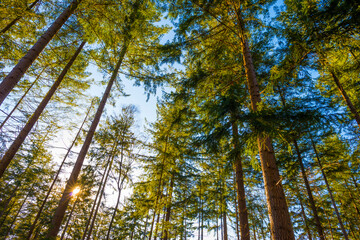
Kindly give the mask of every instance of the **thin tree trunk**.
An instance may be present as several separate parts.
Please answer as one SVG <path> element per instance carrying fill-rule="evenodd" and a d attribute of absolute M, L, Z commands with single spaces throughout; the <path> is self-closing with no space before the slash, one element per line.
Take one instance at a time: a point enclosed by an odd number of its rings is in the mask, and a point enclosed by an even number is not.
<path fill-rule="evenodd" d="M 55 21 L 39 39 L 27 53 L 3 80 L 0 85 L 0 106 L 5 99 L 11 91 L 17 84 L 21 78 L 27 70 L 54 36 L 76 9 L 82 0 L 74 0 L 60 15 Z"/>
<path fill-rule="evenodd" d="M 109 166 L 106 175 L 101 193 L 100 192 L 98 203 L 95 210 L 89 230 L 87 237 L 87 240 L 90 240 L 92 231 L 94 226 L 98 211 L 101 204 L 102 197 L 104 194 L 108 177 L 110 174 L 112 167 L 113 162 L 115 158 L 115 151 L 117 147 L 118 143 L 116 138 L 116 142 L 113 145 L 112 149 L 111 150 L 111 154 L 109 160 Z"/>
<path fill-rule="evenodd" d="M 33 82 L 29 87 L 18 101 L 17 103 L 13 108 L 9 114 L 7 114 L 7 116 L 1 124 L 0 127 L 0 131 L 2 128 L 18 107 L 22 101 L 26 96 L 27 94 L 35 84 L 40 78 L 41 74 L 45 71 L 47 67 L 44 67 L 42 71 L 38 74 L 36 78 Z"/>
<path fill-rule="evenodd" d="M 295 240 L 293 229 L 290 216 L 288 209 L 284 192 L 281 182 L 279 171 L 276 164 L 276 160 L 271 138 L 258 135 L 258 145 L 264 182 L 266 196 L 270 221 L 270 226 L 273 239 L 280 240 Z M 243 55 L 243 60 L 245 68 L 245 72 L 248 83 L 248 87 L 250 95 L 252 111 L 256 112 L 259 104 L 261 103 L 261 98 L 255 71 L 249 46 L 245 31 L 245 25 L 241 15 L 241 9 L 236 9 L 235 11 L 237 15 L 241 39 L 241 44 Z"/>
<path fill-rule="evenodd" d="M 242 240 L 250 240 L 250 232 L 248 218 L 248 212 L 246 204 L 246 196 L 244 184 L 244 179 L 242 165 L 242 160 L 240 150 L 241 146 L 239 140 L 238 127 L 235 121 L 235 114 L 231 112 L 232 122 L 232 131 L 233 139 L 232 139 L 235 151 L 236 151 L 235 158 L 235 166 L 236 186 L 238 201 L 238 208 L 240 224 L 240 234 Z"/>
<path fill-rule="evenodd" d="M 149 217 L 149 215 L 147 215 L 146 219 L 144 232 L 143 239 L 144 240 L 146 240 L 147 228 Z"/>
<path fill-rule="evenodd" d="M 116 205 L 110 222 L 108 229 L 106 240 L 110 239 L 109 238 L 112 226 L 117 210 L 118 206 L 120 202 L 121 193 L 123 182 L 125 178 L 126 175 L 123 176 L 123 180 L 121 181 L 121 176 L 122 176 L 121 171 L 122 173 L 123 159 L 123 155 L 124 147 L 122 144 L 121 148 L 120 157 L 121 158 L 120 163 L 119 174 L 117 184 L 118 192 L 118 196 Z M 125 136 L 121 136 L 122 139 Z M 120 180 L 121 182 L 121 186 L 120 184 Z"/>
<path fill-rule="evenodd" d="M 308 239 L 311 240 L 312 240 L 312 236 L 308 225 L 308 222 L 305 212 L 302 202 L 303 201 L 299 198 L 300 205 L 301 209 L 301 212 L 305 226 L 307 234 L 308 234 Z M 324 236 L 325 235 L 322 235 L 323 239 L 325 239 Z"/>
<path fill-rule="evenodd" d="M 18 16 L 8 24 L 1 30 L 0 31 L 0 35 L 4 34 L 7 31 L 23 17 L 21 14 L 20 16 Z M 26 8 L 25 11 L 28 11 L 32 9 L 40 0 L 36 0 Z"/>
<path fill-rule="evenodd" d="M 331 70 L 330 73 L 337 87 L 346 103 L 350 111 L 353 115 L 359 127 L 360 127 L 360 116 L 357 110 L 350 99 L 342 85 L 339 80 L 334 71 Z"/>
<path fill-rule="evenodd" d="M 226 209 L 225 210 L 223 214 L 223 220 L 224 236 L 224 240 L 228 240 L 228 235 L 227 224 Z"/>
<path fill-rule="evenodd" d="M 163 240 L 168 240 L 168 226 L 170 222 L 171 209 L 172 201 L 172 196 L 174 184 L 174 177 L 172 174 L 170 185 L 170 189 L 169 189 L 167 205 L 166 209 L 165 224 L 164 236 Z"/>
<path fill-rule="evenodd" d="M 4 204 L 0 204 L 4 206 L 3 207 L 0 213 L 0 220 L 2 216 L 3 216 L 7 209 L 9 204 L 10 204 L 11 200 L 16 196 L 16 193 L 20 185 L 20 183 L 18 183 L 15 188 L 12 192 L 10 196 L 5 202 Z M 1 228 L 1 224 L 0 226 Z"/>
<path fill-rule="evenodd" d="M 105 167 L 104 173 L 102 174 L 102 178 L 100 182 L 100 184 L 98 188 L 96 196 L 93 203 L 92 208 L 90 212 L 89 216 L 87 220 L 85 229 L 82 236 L 81 240 L 84 240 L 86 236 L 90 222 L 91 222 L 95 208 L 97 205 L 98 198 L 102 188 L 103 184 L 103 182 L 105 178 L 107 171 L 107 169 L 109 165 L 109 163 L 107 163 Z"/>
<path fill-rule="evenodd" d="M 236 226 L 236 239 L 239 240 L 240 240 L 240 231 L 239 227 L 240 229 L 239 220 L 239 205 L 237 200 L 238 196 L 237 191 L 237 187 L 236 183 L 237 185 L 236 178 L 236 172 L 235 172 L 233 180 L 234 182 L 234 190 L 235 188 L 234 195 L 235 212 L 236 222 L 235 221 Z"/>
<path fill-rule="evenodd" d="M 157 213 L 157 218 L 155 226 L 154 237 L 153 239 L 156 240 L 157 239 L 158 229 L 160 217 L 161 213 L 160 215 L 160 210 L 158 214 Z"/>
<path fill-rule="evenodd" d="M 55 92 L 58 88 L 65 76 L 81 51 L 86 42 L 82 42 L 74 54 L 61 73 L 50 89 L 45 96 L 35 111 L 29 119 L 24 127 L 20 132 L 17 137 L 9 148 L 4 155 L 0 162 L 0 179 L 13 158 L 20 147 L 39 118 L 48 103 Z"/>
<path fill-rule="evenodd" d="M 53 180 L 41 205 L 33 222 L 29 230 L 29 232 L 26 239 L 28 240 L 32 238 L 31 237 L 35 229 L 37 222 L 39 219 L 42 213 L 43 209 L 52 190 L 56 182 L 64 164 L 73 147 L 78 139 L 79 136 L 82 130 L 84 125 L 86 122 L 91 110 L 94 101 L 92 101 L 90 107 L 89 107 L 85 117 L 75 137 L 67 151 L 65 155 Z"/>
<path fill-rule="evenodd" d="M 94 118 L 81 149 L 77 159 L 70 177 L 67 183 L 61 199 L 55 213 L 47 236 L 50 239 L 55 239 L 57 235 L 69 201 L 68 195 L 76 184 L 77 180 L 79 174 L 84 161 L 86 155 L 89 148 L 96 129 L 101 117 L 103 111 L 110 93 L 112 86 L 115 81 L 120 67 L 126 53 L 129 42 L 129 39 L 126 39 L 124 43 L 123 47 L 119 56 L 119 60 L 111 77 L 110 81 L 109 81 L 96 113 Z"/>
<path fill-rule="evenodd" d="M 293 141 L 297 154 L 298 161 L 300 166 L 302 175 L 305 185 L 306 189 L 309 199 L 309 201 L 313 214 L 317 231 L 321 240 L 325 240 L 325 238 L 322 226 L 320 220 L 315 202 L 313 196 L 312 192 L 306 173 L 303 163 L 300 151 L 296 140 L 293 140 Z"/>
<path fill-rule="evenodd" d="M 76 196 L 76 198 L 72 207 L 71 211 L 69 215 L 65 226 L 61 236 L 60 240 L 63 240 L 65 236 L 67 229 L 73 214 L 75 208 L 78 200 L 78 196 Z"/>
<path fill-rule="evenodd" d="M 349 239 L 343 223 L 339 212 L 334 199 L 333 197 L 332 190 L 331 190 L 321 163 L 317 150 L 312 138 L 311 137 L 311 141 L 314 151 L 315 155 L 323 177 L 328 191 L 330 196 L 331 200 L 333 206 L 339 223 L 343 234 L 345 239 L 347 240 Z"/>
<path fill-rule="evenodd" d="M 27 199 L 30 195 L 32 193 L 33 187 L 33 185 L 30 190 L 27 194 L 23 201 L 22 201 L 21 205 L 14 218 L 5 236 L 5 240 L 7 237 L 11 232 L 12 228 L 16 221 L 18 216 L 20 213 Z"/>
<path fill-rule="evenodd" d="M 117 210 L 120 203 L 121 192 L 122 190 L 124 181 L 126 177 L 128 170 L 124 175 L 121 181 L 120 186 L 118 186 L 118 191 L 119 191 L 116 205 L 114 211 L 113 216 L 112 214 L 111 222 L 110 222 L 107 234 L 106 240 L 108 240 L 110 236 L 110 234 L 112 227 L 113 222 L 116 215 Z M 120 179 L 120 175 L 119 173 L 119 177 Z"/>

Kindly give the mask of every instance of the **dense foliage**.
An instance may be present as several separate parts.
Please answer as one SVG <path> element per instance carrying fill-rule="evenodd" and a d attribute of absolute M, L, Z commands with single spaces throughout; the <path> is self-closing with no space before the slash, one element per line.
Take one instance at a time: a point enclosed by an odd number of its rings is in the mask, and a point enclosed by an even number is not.
<path fill-rule="evenodd" d="M 360 38 L 359 34 L 360 2 L 353 0 L 254 0 L 234 1 L 186 0 L 3 0 L 0 4 L 0 239 L 163 239 L 243 239 L 274 239 L 278 240 L 305 239 L 360 239 L 360 99 Z M 142 88 L 148 99 L 165 85 L 166 89 L 157 100 L 157 119 L 146 126 L 137 126 L 138 110 L 126 97 L 125 81 Z"/>

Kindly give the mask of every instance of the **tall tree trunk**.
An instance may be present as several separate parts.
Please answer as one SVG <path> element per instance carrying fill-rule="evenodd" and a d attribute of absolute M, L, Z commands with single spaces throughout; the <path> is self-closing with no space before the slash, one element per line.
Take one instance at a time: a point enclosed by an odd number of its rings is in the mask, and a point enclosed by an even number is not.
<path fill-rule="evenodd" d="M 224 232 L 223 230 L 224 234 L 224 238 L 222 239 L 227 240 L 228 240 L 228 236 L 227 223 L 226 208 L 223 214 L 223 226 Z"/>
<path fill-rule="evenodd" d="M 172 201 L 172 196 L 174 184 L 174 175 L 172 175 L 170 185 L 168 196 L 168 199 L 166 208 L 165 225 L 164 236 L 163 240 L 168 240 L 168 226 L 170 222 L 171 209 Z"/>
<path fill-rule="evenodd" d="M 101 193 L 100 192 L 98 203 L 95 210 L 89 230 L 87 237 L 87 240 L 90 240 L 92 232 L 95 222 L 99 208 L 101 204 L 102 196 L 104 195 L 107 181 L 109 176 L 112 169 L 112 165 L 116 155 L 115 153 L 118 143 L 117 138 L 116 141 L 113 145 L 112 149 L 111 150 L 111 154 L 109 158 L 109 164 L 108 168 L 104 181 L 103 187 Z"/>
<path fill-rule="evenodd" d="M 16 85 L 27 70 L 54 36 L 76 9 L 82 0 L 74 0 L 60 15 L 55 21 L 39 39 L 27 53 L 3 80 L 0 85 L 0 106 L 7 96 Z"/>
<path fill-rule="evenodd" d="M 99 122 L 107 100 L 109 96 L 112 86 L 115 81 L 120 67 L 126 53 L 129 42 L 129 39 L 125 39 L 124 44 L 119 56 L 119 60 L 116 65 L 115 69 L 109 81 L 100 103 L 92 123 L 88 132 L 77 159 L 70 177 L 67 183 L 61 199 L 54 215 L 49 231 L 47 235 L 49 239 L 56 239 L 57 234 L 61 225 L 62 220 L 64 216 L 69 200 L 68 195 L 72 190 L 75 185 L 86 155 L 89 148 L 96 129 Z"/>
<path fill-rule="evenodd" d="M 157 218 L 155 226 L 154 234 L 154 238 L 152 239 L 156 240 L 157 239 L 158 231 L 159 224 L 161 212 L 159 211 L 158 215 L 157 213 Z"/>
<path fill-rule="evenodd" d="M 4 155 L 0 162 L 0 179 L 13 158 L 23 142 L 39 118 L 48 103 L 55 92 L 58 88 L 65 76 L 81 51 L 86 42 L 82 42 L 77 50 L 60 74 L 59 76 L 45 96 L 35 111 L 29 119 L 24 127 L 20 132 L 17 137 L 9 148 Z"/>
<path fill-rule="evenodd" d="M 31 194 L 33 187 L 32 187 L 29 192 L 28 192 L 26 196 L 22 202 L 19 209 L 16 214 L 12 221 L 10 226 L 9 227 L 7 232 L 5 236 L 5 240 L 9 234 L 10 234 L 14 224 L 15 224 L 16 221 L 18 216 L 20 213 L 23 207 L 23 206 L 25 203 L 30 194 Z"/>
<path fill-rule="evenodd" d="M 244 184 L 244 179 L 242 165 L 242 160 L 240 150 L 241 148 L 239 140 L 238 127 L 235 121 L 235 114 L 231 112 L 232 124 L 232 133 L 233 137 L 232 141 L 233 141 L 234 150 L 236 151 L 234 164 L 235 166 L 236 186 L 238 201 L 238 208 L 240 224 L 240 234 L 242 240 L 250 240 L 250 232 L 248 218 L 248 212 L 246 204 L 246 196 Z"/>
<path fill-rule="evenodd" d="M 26 96 L 27 94 L 35 84 L 40 78 L 41 74 L 45 71 L 47 67 L 44 67 L 40 73 L 38 74 L 36 78 L 33 82 L 28 88 L 22 96 L 18 101 L 9 114 L 7 114 L 7 116 L 1 124 L 0 127 L 0 131 L 2 128 L 18 107 L 22 101 Z"/>
<path fill-rule="evenodd" d="M 64 164 L 73 147 L 78 139 L 79 136 L 83 128 L 83 127 L 87 120 L 91 110 L 94 101 L 92 101 L 90 107 L 89 107 L 85 117 L 75 137 L 68 149 L 65 155 L 53 180 L 40 207 L 34 220 L 29 230 L 29 232 L 26 239 L 28 240 L 32 238 L 31 237 L 35 229 L 37 222 L 39 219 L 42 213 L 43 209 L 52 190 L 56 182 Z"/>
<path fill-rule="evenodd" d="M 118 181 L 118 196 L 116 205 L 110 222 L 108 229 L 106 240 L 108 240 L 110 236 L 110 234 L 112 227 L 113 222 L 116 215 L 117 210 L 120 203 L 121 192 L 123 188 L 123 184 L 126 177 L 128 173 L 128 171 L 127 171 L 122 178 L 121 182 L 119 183 Z M 119 173 L 119 181 L 120 179 L 121 173 L 120 175 Z"/>
<path fill-rule="evenodd" d="M 107 163 L 105 167 L 104 174 L 103 172 L 102 176 L 97 192 L 96 196 L 92 205 L 92 207 L 89 216 L 87 220 L 85 229 L 82 236 L 81 240 L 84 240 L 87 234 L 88 228 L 92 219 L 95 209 L 96 206 L 98 201 L 99 195 L 101 191 L 107 171 L 107 169 L 109 165 L 109 163 Z"/>
<path fill-rule="evenodd" d="M 350 111 L 353 115 L 359 127 L 360 127 L 360 116 L 357 110 L 350 99 L 348 95 L 343 87 L 334 71 L 331 70 L 330 73 L 337 87 L 346 103 Z"/>
<path fill-rule="evenodd" d="M 2 203 L 4 204 L 0 204 L 3 206 L 1 211 L 0 214 L 0 220 L 5 213 L 11 201 L 16 195 L 17 191 L 20 186 L 20 183 L 18 183 L 15 187 L 13 191 L 12 190 L 10 197 L 6 199 L 7 200 Z M 0 226 L 1 228 L 1 224 Z"/>
<path fill-rule="evenodd" d="M 77 195 L 73 205 L 70 213 L 67 220 L 61 236 L 60 240 L 63 240 L 65 236 L 67 229 L 73 214 L 75 208 L 78 201 L 78 197 Z"/>
<path fill-rule="evenodd" d="M 305 212 L 302 201 L 300 198 L 300 196 L 299 196 L 299 200 L 301 209 L 301 215 L 302 215 L 306 230 L 306 231 L 308 235 L 308 239 L 311 240 L 312 240 L 312 236 L 308 225 L 308 222 Z M 322 235 L 323 239 L 325 239 L 324 236 L 325 235 Z M 301 195 L 300 194 L 298 191 L 299 195 Z"/>
<path fill-rule="evenodd" d="M 328 191 L 330 196 L 331 200 L 333 206 L 339 223 L 343 234 L 344 235 L 344 239 L 348 240 L 349 239 L 343 223 L 339 212 L 334 199 L 333 197 L 332 190 L 331 190 L 325 173 L 322 166 L 317 150 L 314 142 L 312 138 L 311 137 L 311 141 L 316 158 L 321 171 L 323 177 Z"/>
<path fill-rule="evenodd" d="M 234 183 L 234 190 L 235 188 L 234 195 L 234 199 L 235 211 L 235 215 L 236 223 L 235 221 L 236 227 L 235 226 L 236 233 L 236 240 L 240 240 L 240 233 L 239 216 L 239 205 L 237 200 L 238 196 L 237 192 L 236 171 L 233 179 Z"/>
<path fill-rule="evenodd" d="M 280 240 L 294 240 L 295 238 L 283 188 L 281 182 L 279 171 L 276 164 L 276 160 L 271 138 L 258 135 L 258 145 L 264 182 L 266 196 L 270 221 L 270 226 L 273 239 Z M 261 99 L 257 79 L 248 42 L 245 31 L 245 25 L 241 15 L 241 9 L 236 9 L 237 19 L 238 19 L 242 50 L 246 76 L 250 95 L 252 111 L 256 112 L 259 103 L 261 103 Z"/>
<path fill-rule="evenodd" d="M 322 226 L 320 220 L 315 202 L 313 196 L 312 192 L 306 173 L 303 163 L 300 151 L 296 140 L 293 140 L 294 145 L 297 153 L 298 162 L 300 166 L 302 175 L 306 188 L 307 193 L 309 198 L 309 201 L 313 214 L 317 231 L 321 240 L 325 240 L 325 238 Z"/>
<path fill-rule="evenodd" d="M 22 15 L 18 16 L 8 24 L 1 30 L 0 31 L 0 35 L 4 34 L 7 31 L 22 18 Z M 36 0 L 26 8 L 25 11 L 28 11 L 32 9 L 40 0 Z"/>

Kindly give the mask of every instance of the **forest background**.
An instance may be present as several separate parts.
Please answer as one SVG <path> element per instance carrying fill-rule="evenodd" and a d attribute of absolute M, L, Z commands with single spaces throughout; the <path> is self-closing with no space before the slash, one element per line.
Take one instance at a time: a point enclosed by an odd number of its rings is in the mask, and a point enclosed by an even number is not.
<path fill-rule="evenodd" d="M 359 102 L 360 44 L 359 39 L 360 3 L 355 0 L 331 0 L 271 1 L 261 0 L 227 1 L 175 0 L 164 1 L 146 0 L 18 0 L 5 0 L 0 3 L 0 153 L 0 239 L 7 239 L 237 239 L 360 239 L 359 164 Z M 151 118 L 145 125 L 144 116 Z"/>

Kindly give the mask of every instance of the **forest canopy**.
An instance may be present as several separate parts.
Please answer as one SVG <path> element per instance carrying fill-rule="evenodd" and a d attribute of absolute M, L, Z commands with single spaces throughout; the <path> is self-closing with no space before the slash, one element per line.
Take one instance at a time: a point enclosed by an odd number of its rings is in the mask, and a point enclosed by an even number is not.
<path fill-rule="evenodd" d="M 194 239 L 238 240 L 263 239 L 283 240 L 300 239 L 360 239 L 360 34 L 360 2 L 356 0 L 245 0 L 239 1 L 197 0 L 1 0 L 0 5 L 0 239 L 80 239 L 179 240 Z M 137 92 L 156 99 L 156 119 L 140 127 L 138 103 L 127 99 L 129 85 L 137 86 Z"/>

